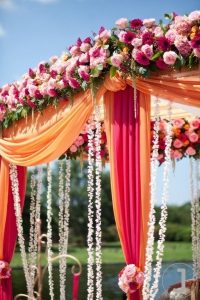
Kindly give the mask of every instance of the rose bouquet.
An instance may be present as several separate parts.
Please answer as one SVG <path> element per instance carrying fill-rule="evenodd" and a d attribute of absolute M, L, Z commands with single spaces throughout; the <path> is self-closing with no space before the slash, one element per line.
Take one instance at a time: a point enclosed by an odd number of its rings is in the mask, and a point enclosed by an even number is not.
<path fill-rule="evenodd" d="M 131 294 L 137 291 L 142 285 L 144 281 L 144 274 L 141 270 L 141 269 L 137 267 L 133 264 L 130 264 L 128 265 L 120 271 L 119 276 L 118 284 L 122 291 L 127 294 Z"/>
<path fill-rule="evenodd" d="M 0 260 L 0 281 L 3 279 L 7 279 L 11 277 L 11 269 L 8 263 L 4 261 Z"/>

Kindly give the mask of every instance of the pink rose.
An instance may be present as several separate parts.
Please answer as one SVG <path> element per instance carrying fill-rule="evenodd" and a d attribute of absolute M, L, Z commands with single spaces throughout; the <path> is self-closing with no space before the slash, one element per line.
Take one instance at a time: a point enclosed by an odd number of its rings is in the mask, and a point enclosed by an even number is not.
<path fill-rule="evenodd" d="M 190 125 L 195 129 L 196 129 L 200 127 L 200 120 L 198 119 L 196 119 L 192 121 L 191 120 Z"/>
<path fill-rule="evenodd" d="M 186 153 L 191 156 L 195 155 L 196 154 L 196 150 L 192 147 L 191 146 L 187 148 Z"/>
<path fill-rule="evenodd" d="M 189 14 L 188 19 L 193 22 L 193 21 L 197 21 L 200 20 L 200 10 L 196 11 L 194 11 Z"/>
<path fill-rule="evenodd" d="M 75 45 L 71 47 L 69 51 L 72 56 L 76 56 L 80 54 L 80 47 L 79 47 Z"/>
<path fill-rule="evenodd" d="M 194 132 L 193 132 L 189 134 L 188 137 L 191 142 L 194 143 L 198 141 L 198 135 Z"/>
<path fill-rule="evenodd" d="M 70 147 L 70 151 L 73 153 L 75 153 L 77 150 L 76 144 L 75 146 L 74 144 Z"/>
<path fill-rule="evenodd" d="M 177 128 L 181 128 L 185 123 L 185 121 L 183 119 L 179 118 L 178 119 L 174 119 L 173 122 L 173 126 Z"/>
<path fill-rule="evenodd" d="M 84 144 L 84 140 L 82 136 L 80 136 L 76 139 L 75 144 L 77 147 L 78 147 Z"/>
<path fill-rule="evenodd" d="M 200 48 L 197 48 L 193 49 L 193 52 L 196 57 L 200 58 Z"/>
<path fill-rule="evenodd" d="M 86 81 L 89 81 L 90 77 L 89 72 L 89 67 L 87 66 L 80 66 L 79 70 L 78 68 L 78 73 L 81 78 Z"/>
<path fill-rule="evenodd" d="M 153 31 L 156 38 L 157 37 L 163 37 L 164 35 L 162 28 L 160 26 L 156 26 L 158 27 L 155 27 Z"/>
<path fill-rule="evenodd" d="M 89 53 L 88 52 L 86 53 L 82 53 L 79 57 L 79 63 L 84 64 L 89 62 Z"/>
<path fill-rule="evenodd" d="M 73 88 L 76 89 L 80 88 L 80 85 L 77 79 L 73 78 L 69 78 L 68 81 L 69 85 Z"/>
<path fill-rule="evenodd" d="M 57 87 L 56 86 L 57 84 L 55 79 L 51 78 L 50 79 L 48 82 L 48 87 L 49 89 L 53 89 Z"/>
<path fill-rule="evenodd" d="M 127 18 L 121 18 L 119 19 L 115 22 L 115 23 L 119 29 L 125 29 L 127 26 L 128 28 L 129 22 Z"/>
<path fill-rule="evenodd" d="M 175 39 L 177 34 L 175 30 L 171 29 L 167 31 L 165 35 L 165 37 L 171 42 L 169 43 L 174 43 Z"/>
<path fill-rule="evenodd" d="M 32 84 L 31 83 L 28 87 L 29 95 L 32 97 L 36 96 L 35 95 L 36 90 L 38 89 L 37 86 L 36 86 Z"/>
<path fill-rule="evenodd" d="M 174 51 L 168 51 L 164 53 L 163 58 L 164 62 L 168 65 L 174 65 L 178 56 Z"/>
<path fill-rule="evenodd" d="M 136 273 L 136 268 L 134 264 L 130 264 L 126 266 L 124 270 L 124 274 L 128 279 L 128 280 L 132 278 Z"/>
<path fill-rule="evenodd" d="M 112 65 L 116 67 L 120 67 L 123 61 L 124 57 L 120 54 L 114 53 L 112 57 L 111 56 L 111 61 Z"/>
<path fill-rule="evenodd" d="M 110 38 L 111 34 L 111 31 L 106 29 L 102 31 L 99 35 L 100 39 L 105 42 L 106 41 Z"/>
<path fill-rule="evenodd" d="M 83 42 L 80 47 L 80 49 L 82 52 L 86 52 L 90 50 L 89 49 L 91 48 L 91 46 L 89 43 L 85 43 Z"/>
<path fill-rule="evenodd" d="M 141 46 L 142 44 L 142 39 L 138 38 L 134 38 L 131 43 L 133 46 L 133 47 L 137 48 Z"/>
<path fill-rule="evenodd" d="M 142 285 L 144 281 L 144 273 L 143 272 L 139 272 L 136 276 L 136 282 L 140 285 Z"/>
<path fill-rule="evenodd" d="M 143 25 L 148 28 L 152 28 L 154 25 L 155 27 L 156 21 L 154 18 L 150 18 L 148 19 L 144 19 L 143 21 Z"/>
<path fill-rule="evenodd" d="M 182 147 L 183 145 L 182 141 L 178 140 L 180 139 L 175 139 L 174 143 L 173 141 L 173 146 L 178 149 Z"/>
<path fill-rule="evenodd" d="M 50 63 L 54 64 L 58 59 L 58 56 L 53 56 L 49 59 Z"/>
<path fill-rule="evenodd" d="M 172 149 L 171 153 L 171 157 L 177 159 L 183 158 L 182 157 L 183 155 L 182 154 L 179 150 L 175 150 L 173 151 Z"/>
<path fill-rule="evenodd" d="M 48 95 L 52 97 L 56 97 L 57 95 L 57 94 L 56 90 L 52 88 L 53 89 L 50 89 L 47 91 Z"/>
<path fill-rule="evenodd" d="M 148 59 L 152 59 L 151 58 L 153 54 L 153 45 L 149 46 L 151 45 L 146 44 L 145 46 L 144 44 L 141 48 L 141 51 L 145 54 Z"/>

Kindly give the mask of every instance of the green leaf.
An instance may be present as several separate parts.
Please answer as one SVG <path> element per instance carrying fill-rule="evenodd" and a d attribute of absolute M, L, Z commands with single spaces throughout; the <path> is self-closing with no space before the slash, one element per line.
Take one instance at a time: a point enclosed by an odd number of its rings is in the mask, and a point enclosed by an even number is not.
<path fill-rule="evenodd" d="M 192 68 L 193 64 L 193 61 L 194 55 L 192 52 L 189 57 L 189 68 Z"/>
<path fill-rule="evenodd" d="M 21 112 L 21 117 L 24 118 L 27 116 L 27 111 L 24 107 Z"/>
<path fill-rule="evenodd" d="M 96 66 L 95 68 L 91 70 L 91 75 L 94 77 L 98 77 L 100 72 L 100 71 Z"/>
<path fill-rule="evenodd" d="M 172 14 L 166 13 L 164 15 L 165 19 L 167 19 L 172 20 L 173 16 Z"/>
<path fill-rule="evenodd" d="M 162 56 L 163 52 L 164 51 L 159 51 L 155 53 L 151 59 L 153 61 L 157 60 L 158 58 Z"/>
<path fill-rule="evenodd" d="M 109 49 L 109 44 L 107 44 L 102 47 L 105 49 Z"/>
<path fill-rule="evenodd" d="M 117 69 L 115 66 L 111 66 L 110 69 L 110 76 L 111 78 L 115 76 Z"/>
<path fill-rule="evenodd" d="M 140 67 L 138 70 L 140 75 L 145 76 L 143 77 L 148 77 L 149 75 L 149 70 L 143 67 Z"/>

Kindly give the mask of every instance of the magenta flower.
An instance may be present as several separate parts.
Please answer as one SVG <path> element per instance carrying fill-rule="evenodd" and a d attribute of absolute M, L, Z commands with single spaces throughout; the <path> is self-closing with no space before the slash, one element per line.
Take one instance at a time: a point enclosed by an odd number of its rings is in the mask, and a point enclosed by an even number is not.
<path fill-rule="evenodd" d="M 87 43 L 90 44 L 91 43 L 91 39 L 92 38 L 88 37 L 84 39 L 83 42 L 83 43 Z"/>
<path fill-rule="evenodd" d="M 80 47 L 82 43 L 82 40 L 79 38 L 78 37 L 76 44 L 76 46 Z"/>
<path fill-rule="evenodd" d="M 75 89 L 81 88 L 80 87 L 80 85 L 77 79 L 73 78 L 69 78 L 71 79 L 68 79 L 68 82 L 71 87 Z"/>
<path fill-rule="evenodd" d="M 100 56 L 100 48 L 96 48 L 94 47 L 90 49 L 89 53 L 91 57 L 95 58 Z"/>
<path fill-rule="evenodd" d="M 46 70 L 45 65 L 41 63 L 40 65 L 39 63 L 39 73 L 42 74 L 46 72 Z"/>
<path fill-rule="evenodd" d="M 39 90 L 36 90 L 35 93 L 35 97 L 38 99 L 42 99 L 43 97 Z"/>
<path fill-rule="evenodd" d="M 91 76 L 87 73 L 89 72 L 84 71 L 86 70 L 80 69 L 78 71 L 79 75 L 83 80 L 88 81 L 89 81 L 90 77 Z"/>
<path fill-rule="evenodd" d="M 31 68 L 29 68 L 29 72 L 28 73 L 30 77 L 30 78 L 34 78 L 36 74 L 35 73 Z"/>
<path fill-rule="evenodd" d="M 140 64 L 144 66 L 148 66 L 150 63 L 149 59 L 147 58 L 145 54 L 141 51 L 137 51 L 136 55 L 135 56 L 135 60 Z"/>
<path fill-rule="evenodd" d="M 48 91 L 48 95 L 52 97 L 57 97 L 58 95 L 55 89 L 49 89 Z"/>
<path fill-rule="evenodd" d="M 156 62 L 155 61 L 157 67 L 161 70 L 166 70 L 168 67 L 167 63 L 166 65 L 165 63 L 163 59 L 163 57 L 162 59 L 161 57 L 157 59 Z"/>
<path fill-rule="evenodd" d="M 157 45 L 159 50 L 166 51 L 168 51 L 170 48 L 170 42 L 167 38 L 163 36 L 164 37 L 158 37 L 156 41 L 157 41 Z"/>
<path fill-rule="evenodd" d="M 55 79 L 57 75 L 57 71 L 53 70 L 51 70 L 50 74 L 53 79 Z"/>
<path fill-rule="evenodd" d="M 144 32 L 146 33 L 143 33 L 142 38 L 142 43 L 145 44 L 152 45 L 154 41 L 154 39 L 152 33 L 148 32 Z"/>
<path fill-rule="evenodd" d="M 130 21 L 130 27 L 133 29 L 140 29 L 143 25 L 143 21 L 140 19 L 134 19 Z"/>
<path fill-rule="evenodd" d="M 199 49 L 200 47 L 200 33 L 198 33 L 191 41 L 191 45 L 193 49 Z"/>
<path fill-rule="evenodd" d="M 133 39 L 136 37 L 136 34 L 132 32 L 128 31 L 130 32 L 126 32 L 124 35 L 124 42 L 128 44 L 131 44 Z"/>

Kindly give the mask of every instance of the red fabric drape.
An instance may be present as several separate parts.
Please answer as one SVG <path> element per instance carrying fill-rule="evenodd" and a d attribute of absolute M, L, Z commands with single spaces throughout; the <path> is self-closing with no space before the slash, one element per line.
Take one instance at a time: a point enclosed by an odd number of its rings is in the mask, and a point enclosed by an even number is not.
<path fill-rule="evenodd" d="M 16 219 L 14 209 L 14 204 L 12 192 L 11 187 L 11 183 L 9 180 L 8 201 L 7 214 L 4 234 L 3 249 L 3 260 L 9 263 L 11 262 L 15 248 L 15 247 L 17 236 Z M 19 187 L 19 191 L 22 209 L 23 209 L 25 196 L 26 186 L 26 169 L 27 168 L 18 166 L 17 169 L 18 173 Z M 1 281 L 0 290 L 0 300 L 11 300 L 13 299 L 12 290 L 12 278 L 8 278 L 10 279 L 5 279 Z"/>
<path fill-rule="evenodd" d="M 116 192 L 118 200 L 118 209 L 121 216 L 121 230 L 123 245 L 122 245 L 127 265 L 132 263 L 139 267 L 140 253 L 140 239 L 141 217 L 141 202 L 140 179 L 140 154 L 139 131 L 139 98 L 138 96 L 137 115 L 134 119 L 133 89 L 127 85 L 127 88 L 123 91 L 116 92 L 114 96 L 113 123 L 113 140 L 110 142 L 113 144 L 113 148 L 114 178 L 110 179 L 115 181 Z M 139 291 L 138 291 L 131 295 L 130 298 L 135 300 L 140 299 Z"/>
<path fill-rule="evenodd" d="M 75 274 L 77 273 L 73 274 L 73 297 L 72 295 L 73 300 L 78 300 L 79 283 L 80 278 L 80 274 Z"/>

